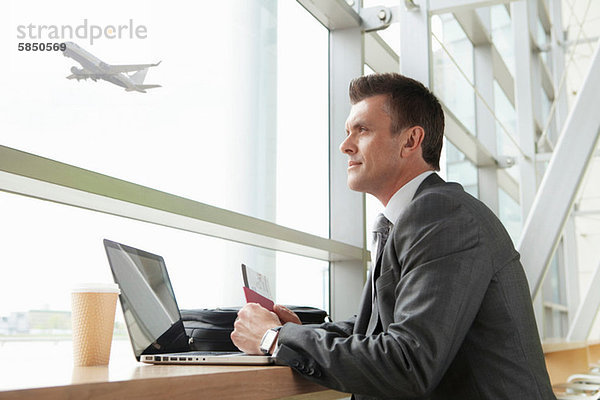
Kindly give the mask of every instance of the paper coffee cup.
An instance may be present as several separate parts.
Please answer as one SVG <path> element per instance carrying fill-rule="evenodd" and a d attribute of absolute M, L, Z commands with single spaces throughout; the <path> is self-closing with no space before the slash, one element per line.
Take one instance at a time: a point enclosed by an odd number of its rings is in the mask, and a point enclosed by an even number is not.
<path fill-rule="evenodd" d="M 120 291 L 117 284 L 88 283 L 76 286 L 71 293 L 72 306 L 73 358 L 75 366 L 107 365 L 109 361 L 114 326 L 116 303 Z"/>

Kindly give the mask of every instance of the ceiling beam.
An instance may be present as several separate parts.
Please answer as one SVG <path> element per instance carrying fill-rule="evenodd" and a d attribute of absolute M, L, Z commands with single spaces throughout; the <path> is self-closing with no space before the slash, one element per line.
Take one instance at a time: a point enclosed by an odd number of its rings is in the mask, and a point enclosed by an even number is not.
<path fill-rule="evenodd" d="M 516 0 L 429 0 L 429 10 L 431 14 L 441 14 L 475 9 L 475 8 L 491 6 L 499 4 L 505 4 Z"/>
<path fill-rule="evenodd" d="M 344 0 L 296 0 L 301 5 L 320 22 L 327 28 L 331 30 L 351 28 L 359 27 L 361 24 L 359 14 Z"/>

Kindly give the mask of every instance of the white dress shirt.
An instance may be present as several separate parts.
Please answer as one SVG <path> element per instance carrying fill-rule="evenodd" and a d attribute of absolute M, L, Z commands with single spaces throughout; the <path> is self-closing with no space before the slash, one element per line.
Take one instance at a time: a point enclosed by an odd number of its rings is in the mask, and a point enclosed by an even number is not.
<path fill-rule="evenodd" d="M 435 172 L 430 170 L 421 174 L 414 178 L 398 190 L 390 199 L 383 212 L 387 219 L 394 224 L 402 212 L 408 205 L 413 198 L 420 184 L 430 175 Z"/>
<path fill-rule="evenodd" d="M 399 189 L 390 199 L 387 205 L 383 211 L 384 216 L 393 224 L 394 224 L 402 212 L 408 205 L 413 198 L 420 184 L 430 175 L 436 171 L 429 170 L 422 173 L 414 178 Z M 373 251 L 371 253 L 372 257 L 375 257 L 377 253 Z M 376 261 L 372 259 L 372 266 Z"/>

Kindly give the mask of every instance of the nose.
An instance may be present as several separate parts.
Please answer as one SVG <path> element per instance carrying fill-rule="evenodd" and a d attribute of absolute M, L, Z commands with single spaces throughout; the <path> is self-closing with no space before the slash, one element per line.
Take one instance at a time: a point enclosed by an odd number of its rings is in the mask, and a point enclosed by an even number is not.
<path fill-rule="evenodd" d="M 353 140 L 353 134 L 348 134 L 345 139 L 340 145 L 340 151 L 345 154 L 355 154 L 356 152 L 356 147 Z"/>

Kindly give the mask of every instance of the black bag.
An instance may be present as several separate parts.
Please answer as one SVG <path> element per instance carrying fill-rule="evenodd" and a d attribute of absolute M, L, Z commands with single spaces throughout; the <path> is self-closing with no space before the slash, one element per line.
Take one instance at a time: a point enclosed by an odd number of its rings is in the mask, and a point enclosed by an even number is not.
<path fill-rule="evenodd" d="M 186 333 L 189 338 L 190 349 L 198 351 L 239 351 L 232 342 L 230 337 L 237 314 L 241 307 L 232 307 L 230 308 L 204 309 L 181 310 L 181 315 Z M 285 306 L 297 314 L 303 324 L 317 324 L 324 323 L 328 317 L 327 312 L 323 310 L 311 307 L 293 306 Z"/>

